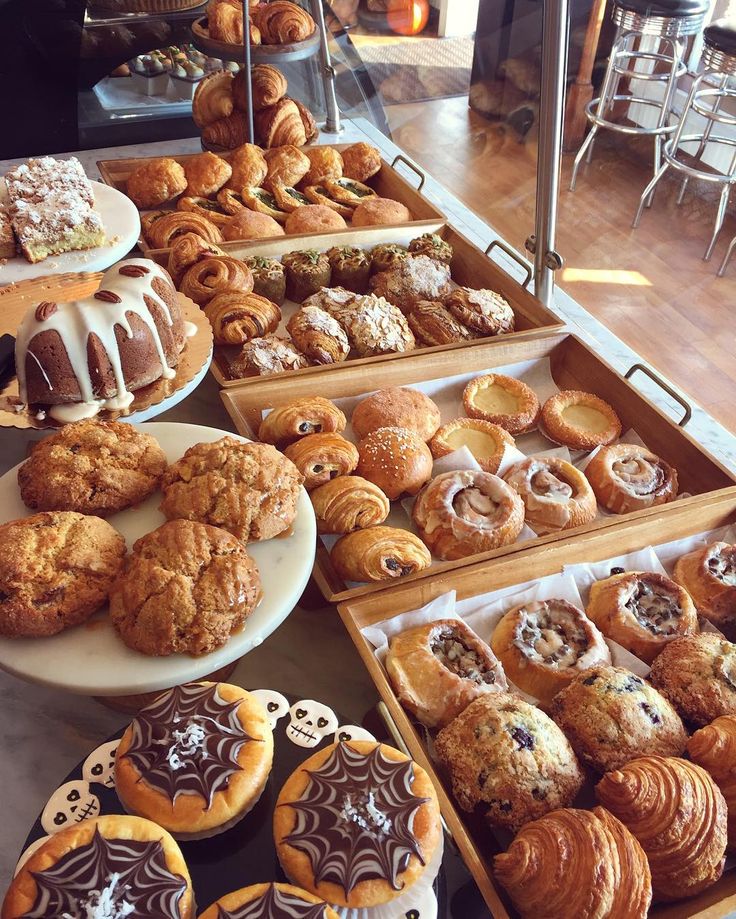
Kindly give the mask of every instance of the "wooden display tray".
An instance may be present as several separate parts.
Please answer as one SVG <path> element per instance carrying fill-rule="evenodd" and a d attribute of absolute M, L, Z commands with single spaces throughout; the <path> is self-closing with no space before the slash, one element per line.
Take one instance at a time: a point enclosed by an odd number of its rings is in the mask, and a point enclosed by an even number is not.
<path fill-rule="evenodd" d="M 428 357 L 422 352 L 402 359 L 359 367 L 342 365 L 310 376 L 290 376 L 288 383 L 278 377 L 265 378 L 257 387 L 229 388 L 220 395 L 240 434 L 254 439 L 262 411 L 304 396 L 320 395 L 329 399 L 360 395 L 383 387 L 408 385 L 466 373 L 481 372 L 525 360 L 549 358 L 553 378 L 560 388 L 594 392 L 612 405 L 622 421 L 623 431 L 633 427 L 644 433 L 649 448 L 677 468 L 681 491 L 694 495 L 673 503 L 632 513 L 626 516 L 626 524 L 653 516 L 659 521 L 703 499 L 699 496 L 735 485 L 736 477 L 677 424 L 601 358 L 590 346 L 568 332 L 522 339 L 494 341 L 467 349 L 445 350 Z M 506 557 L 567 538 L 570 533 L 583 544 L 593 534 L 620 526 L 622 518 L 613 514 L 563 534 L 556 533 L 456 561 L 435 563 L 431 568 L 406 577 L 402 582 L 416 585 L 448 579 L 459 570 L 480 561 L 495 559 L 499 565 Z M 319 540 L 313 576 L 328 601 L 339 602 L 395 588 L 396 581 L 376 582 L 350 588 L 336 573 L 326 547 Z"/>
<path fill-rule="evenodd" d="M 428 752 L 423 733 L 402 708 L 382 667 L 375 657 L 374 649 L 361 634 L 361 628 L 421 607 L 438 596 L 452 589 L 456 590 L 459 600 L 560 572 L 564 565 L 587 561 L 593 562 L 713 529 L 736 520 L 736 486 L 720 492 L 668 505 L 666 514 L 633 515 L 610 526 L 524 549 L 492 562 L 485 561 L 411 583 L 407 581 L 378 595 L 350 599 L 338 605 L 338 611 L 382 698 L 399 736 L 412 758 L 428 771 L 436 787 L 444 819 L 494 918 L 509 919 L 518 915 L 492 877 L 492 856 L 501 850 L 497 838 L 474 816 L 463 816 L 454 804 L 449 784 L 442 779 Z M 697 897 L 672 903 L 654 905 L 648 914 L 653 919 L 716 918 L 734 914 L 736 907 L 736 869 L 732 868 L 713 886 Z"/>

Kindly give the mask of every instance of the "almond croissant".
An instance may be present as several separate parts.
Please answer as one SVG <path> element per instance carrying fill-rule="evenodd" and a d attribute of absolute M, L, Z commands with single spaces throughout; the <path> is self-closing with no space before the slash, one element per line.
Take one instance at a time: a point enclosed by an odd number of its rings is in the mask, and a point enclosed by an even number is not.
<path fill-rule="evenodd" d="M 337 320 L 317 306 L 304 306 L 291 317 L 287 325 L 287 329 L 297 347 L 313 362 L 319 364 L 330 364 L 344 361 L 348 356 L 350 349 L 347 335 Z"/>
<path fill-rule="evenodd" d="M 695 732 L 690 739 L 687 746 L 687 753 L 691 760 L 706 770 L 718 785 L 725 799 L 728 809 L 728 843 L 731 850 L 736 849 L 736 716 L 725 715 L 715 719 L 711 724 Z"/>
<path fill-rule="evenodd" d="M 281 319 L 281 312 L 278 306 L 265 298 L 252 292 L 244 292 L 236 290 L 224 290 L 215 295 L 205 307 L 204 311 L 213 328 L 213 336 L 216 344 L 231 345 L 242 345 L 251 340 L 275 331 Z"/>

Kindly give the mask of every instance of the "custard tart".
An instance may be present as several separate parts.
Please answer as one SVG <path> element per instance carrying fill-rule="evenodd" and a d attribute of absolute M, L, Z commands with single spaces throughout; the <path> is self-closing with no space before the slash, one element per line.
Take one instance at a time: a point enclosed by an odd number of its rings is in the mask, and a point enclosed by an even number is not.
<path fill-rule="evenodd" d="M 596 395 L 580 391 L 568 390 L 559 392 L 547 400 L 541 409 L 540 418 L 540 428 L 548 439 L 574 450 L 590 451 L 599 446 L 610 444 L 620 436 L 622 427 L 620 420 L 611 406 Z"/>
<path fill-rule="evenodd" d="M 539 401 L 531 388 L 519 380 L 500 374 L 487 374 L 473 379 L 466 385 L 463 395 L 463 403 L 467 414 L 471 417 L 493 422 L 513 434 L 520 434 L 532 428 L 536 423 L 539 411 Z"/>

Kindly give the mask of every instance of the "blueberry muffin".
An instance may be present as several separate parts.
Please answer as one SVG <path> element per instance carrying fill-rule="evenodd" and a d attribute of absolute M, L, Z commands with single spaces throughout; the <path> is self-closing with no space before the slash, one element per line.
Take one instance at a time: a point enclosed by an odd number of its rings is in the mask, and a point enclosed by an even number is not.
<path fill-rule="evenodd" d="M 525 823 L 558 808 L 570 806 L 584 782 L 584 774 L 568 741 L 551 719 L 540 710 L 519 698 L 506 693 L 480 696 L 438 734 L 435 742 L 437 754 L 450 775 L 453 793 L 460 807 L 469 812 L 483 806 L 489 825 L 516 831 Z"/>
<path fill-rule="evenodd" d="M 625 669 L 606 665 L 598 665 L 587 670 L 554 697 L 551 707 L 552 717 L 569 739 L 575 752 L 585 764 L 602 773 L 619 769 L 631 760 L 644 755 L 679 756 L 685 749 L 687 734 L 678 714 L 667 700 L 643 679 Z"/>
<path fill-rule="evenodd" d="M 700 727 L 723 715 L 736 715 L 736 645 L 713 633 L 700 633 L 676 639 L 667 645 L 653 662 L 649 679 L 674 706 L 685 721 Z"/>

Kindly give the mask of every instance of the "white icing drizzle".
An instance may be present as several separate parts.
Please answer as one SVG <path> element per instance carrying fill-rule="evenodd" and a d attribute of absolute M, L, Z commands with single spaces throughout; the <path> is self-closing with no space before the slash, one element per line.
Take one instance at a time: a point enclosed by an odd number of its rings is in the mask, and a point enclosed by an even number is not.
<path fill-rule="evenodd" d="M 92 891 L 87 901 L 78 905 L 84 912 L 82 919 L 123 919 L 133 913 L 136 908 L 131 904 L 117 899 L 121 896 L 115 889 L 120 880 L 120 873 L 111 873 L 108 885 L 99 891 Z M 68 913 L 62 913 L 62 919 L 77 919 Z"/>

